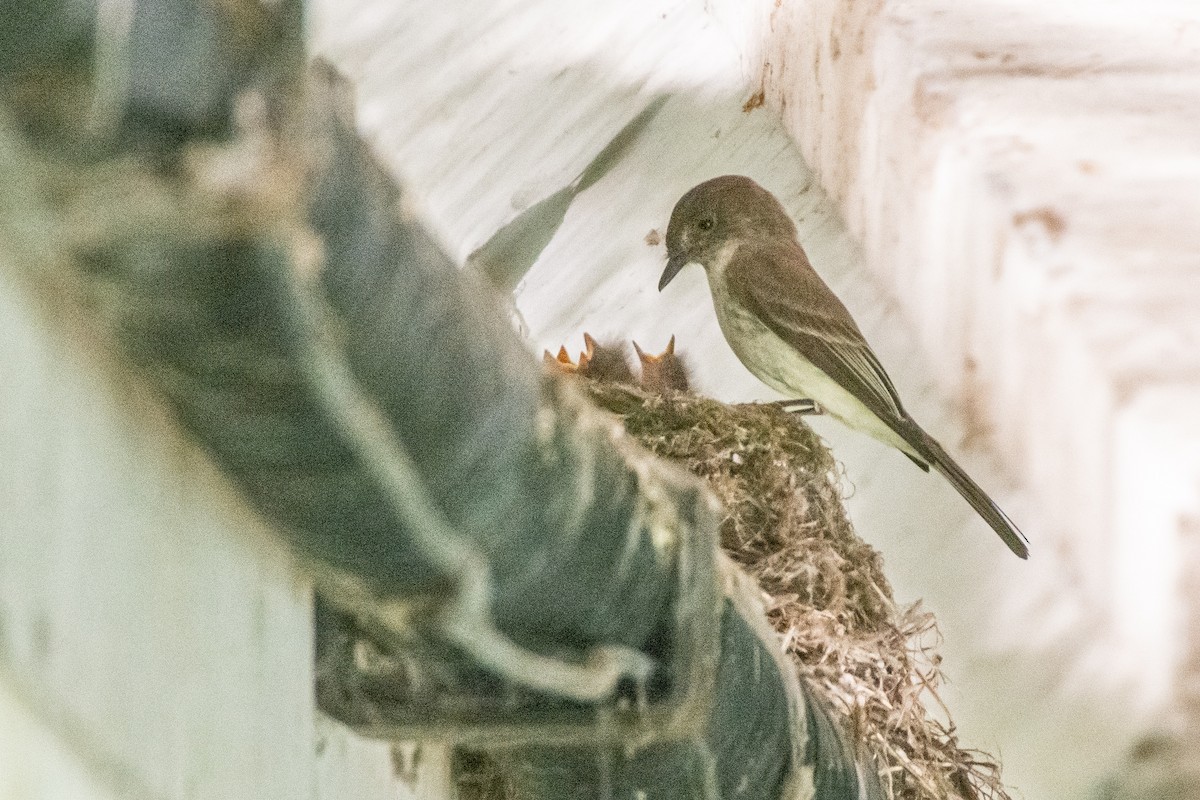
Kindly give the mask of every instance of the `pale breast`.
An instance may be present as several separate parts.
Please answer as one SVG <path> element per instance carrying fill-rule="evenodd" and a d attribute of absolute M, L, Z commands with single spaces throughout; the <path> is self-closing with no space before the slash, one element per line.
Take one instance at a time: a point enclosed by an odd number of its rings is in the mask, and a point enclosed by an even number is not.
<path fill-rule="evenodd" d="M 859 400 L 777 335 L 753 314 L 730 297 L 722 269 L 710 268 L 707 272 L 719 324 L 727 341 L 743 365 L 761 381 L 790 399 L 810 399 L 822 406 L 825 411 L 849 426 L 907 452 L 912 448 Z"/>

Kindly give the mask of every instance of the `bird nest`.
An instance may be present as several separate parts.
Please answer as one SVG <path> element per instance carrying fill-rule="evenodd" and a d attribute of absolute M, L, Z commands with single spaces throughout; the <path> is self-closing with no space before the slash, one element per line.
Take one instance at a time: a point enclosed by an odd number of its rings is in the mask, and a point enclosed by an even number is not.
<path fill-rule="evenodd" d="M 932 703 L 947 721 L 950 716 L 939 698 L 938 633 L 934 617 L 917 606 L 898 606 L 884 573 L 881 555 L 856 535 L 843 506 L 837 463 L 816 434 L 797 416 L 772 403 L 730 405 L 683 391 L 652 391 L 629 382 L 624 369 L 614 381 L 598 375 L 580 380 L 596 404 L 620 417 L 629 435 L 659 456 L 677 462 L 705 480 L 725 506 L 720 542 L 725 552 L 756 578 L 768 598 L 769 618 L 798 670 L 836 710 L 851 740 L 874 753 L 885 793 L 894 800 L 1007 799 L 998 764 L 986 755 L 960 746 L 953 725 L 929 712 Z M 458 762 L 461 796 L 484 800 L 508 796 L 502 773 L 480 755 L 463 754 Z M 561 356 L 546 363 L 587 376 Z"/>

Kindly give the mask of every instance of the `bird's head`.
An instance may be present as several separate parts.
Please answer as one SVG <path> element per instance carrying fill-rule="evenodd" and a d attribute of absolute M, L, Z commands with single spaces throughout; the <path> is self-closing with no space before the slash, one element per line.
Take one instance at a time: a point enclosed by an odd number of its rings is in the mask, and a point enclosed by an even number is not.
<path fill-rule="evenodd" d="M 699 263 L 706 269 L 711 267 L 724 246 L 733 241 L 775 236 L 795 237 L 796 231 L 794 224 L 783 207 L 773 195 L 748 177 L 728 175 L 711 179 L 694 187 L 682 196 L 674 207 L 666 234 L 668 262 L 659 282 L 660 291 L 688 264 Z"/>

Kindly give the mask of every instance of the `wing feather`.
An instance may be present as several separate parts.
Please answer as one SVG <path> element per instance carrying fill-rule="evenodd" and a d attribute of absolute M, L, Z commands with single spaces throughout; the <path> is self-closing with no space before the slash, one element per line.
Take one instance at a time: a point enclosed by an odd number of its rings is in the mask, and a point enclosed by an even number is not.
<path fill-rule="evenodd" d="M 1028 540 L 980 486 L 954 461 L 952 457 L 905 412 L 893 384 L 843 304 L 838 299 L 811 266 L 801 246 L 796 241 L 772 244 L 742 244 L 728 265 L 725 278 L 733 299 L 752 313 L 774 333 L 849 392 L 914 449 L 909 457 L 925 470 L 930 466 L 939 470 L 1019 557 L 1028 558 Z"/>
<path fill-rule="evenodd" d="M 727 269 L 726 279 L 732 296 L 776 334 L 857 398 L 892 427 L 908 419 L 894 385 L 845 307 L 813 269 L 802 247 L 793 241 L 777 245 L 745 244 L 740 247 Z M 771 268 L 762 268 L 763 261 L 769 261 Z"/>

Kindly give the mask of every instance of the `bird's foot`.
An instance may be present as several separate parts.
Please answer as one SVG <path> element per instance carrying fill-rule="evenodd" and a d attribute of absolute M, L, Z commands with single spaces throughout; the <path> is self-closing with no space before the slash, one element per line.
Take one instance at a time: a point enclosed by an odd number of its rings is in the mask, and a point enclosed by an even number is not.
<path fill-rule="evenodd" d="M 786 412 L 801 415 L 819 415 L 825 413 L 824 409 L 817 403 L 813 399 L 791 399 L 778 401 L 772 404 L 780 408 Z"/>

